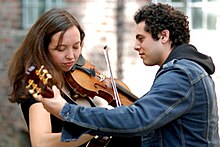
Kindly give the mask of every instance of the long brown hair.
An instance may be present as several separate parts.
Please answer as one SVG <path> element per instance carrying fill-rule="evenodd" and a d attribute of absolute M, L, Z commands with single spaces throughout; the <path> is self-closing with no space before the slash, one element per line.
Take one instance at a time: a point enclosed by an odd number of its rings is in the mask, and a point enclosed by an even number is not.
<path fill-rule="evenodd" d="M 8 76 L 12 90 L 9 99 L 12 102 L 18 102 L 22 98 L 27 98 L 23 81 L 25 74 L 26 70 L 32 65 L 39 67 L 42 65 L 46 66 L 46 67 L 53 78 L 53 83 L 59 87 L 63 86 L 63 81 L 64 83 L 62 72 L 58 70 L 56 66 L 52 63 L 50 55 L 49 56 L 48 46 L 51 40 L 51 37 L 58 32 L 62 31 L 59 41 L 58 46 L 62 42 L 62 38 L 64 34 L 67 30 L 73 26 L 75 26 L 79 29 L 81 42 L 81 47 L 83 46 L 83 42 L 85 35 L 84 31 L 74 17 L 70 13 L 65 10 L 59 9 L 51 9 L 45 13 L 35 22 L 18 48 L 12 58 L 9 68 L 8 72 Z"/>

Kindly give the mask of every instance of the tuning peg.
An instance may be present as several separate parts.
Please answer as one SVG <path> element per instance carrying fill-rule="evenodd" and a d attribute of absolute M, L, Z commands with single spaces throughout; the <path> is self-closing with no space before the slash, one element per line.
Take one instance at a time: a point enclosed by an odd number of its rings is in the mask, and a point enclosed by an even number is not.
<path fill-rule="evenodd" d="M 42 70 L 45 68 L 43 67 L 45 66 L 41 65 L 40 69 L 35 71 L 36 75 L 40 75 Z"/>
<path fill-rule="evenodd" d="M 51 79 L 52 78 L 51 74 L 46 74 L 47 78 L 47 79 Z"/>
<path fill-rule="evenodd" d="M 33 80 L 28 80 L 28 86 L 27 84 L 26 89 L 29 89 L 34 82 Z"/>
<path fill-rule="evenodd" d="M 35 98 L 37 98 L 39 95 L 40 94 L 34 93 L 33 96 Z"/>
<path fill-rule="evenodd" d="M 43 74 L 47 74 L 48 72 L 48 70 L 44 69 L 42 70 Z"/>
<path fill-rule="evenodd" d="M 34 91 L 33 89 L 29 89 L 28 91 L 31 95 L 32 93 L 33 95 Z"/>
<path fill-rule="evenodd" d="M 53 77 L 49 74 L 46 74 L 46 78 L 44 79 L 42 79 L 42 80 L 45 86 L 48 82 L 48 79 L 51 79 Z"/>
<path fill-rule="evenodd" d="M 42 69 L 42 65 L 40 71 L 41 72 L 42 70 L 42 74 L 38 73 L 38 75 L 40 79 L 40 80 L 44 80 L 45 76 L 48 72 L 46 69 Z"/>
<path fill-rule="evenodd" d="M 41 88 L 35 87 L 34 91 L 32 88 L 31 93 L 34 98 L 36 98 L 40 95 L 41 91 Z M 36 91 L 35 93 L 33 92 Z M 30 93 L 30 90 L 29 91 Z"/>

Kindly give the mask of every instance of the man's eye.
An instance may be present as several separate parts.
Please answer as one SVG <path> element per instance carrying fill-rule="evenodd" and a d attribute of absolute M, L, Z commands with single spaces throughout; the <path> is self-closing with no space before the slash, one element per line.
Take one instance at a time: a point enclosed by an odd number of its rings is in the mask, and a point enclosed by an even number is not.
<path fill-rule="evenodd" d="M 139 41 L 142 42 L 143 41 L 143 37 L 138 38 Z"/>

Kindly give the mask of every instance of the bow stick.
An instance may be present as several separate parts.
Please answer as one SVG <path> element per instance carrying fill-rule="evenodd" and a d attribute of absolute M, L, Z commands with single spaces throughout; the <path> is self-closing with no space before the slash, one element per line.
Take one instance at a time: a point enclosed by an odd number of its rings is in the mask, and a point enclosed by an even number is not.
<path fill-rule="evenodd" d="M 105 57 L 109 72 L 110 72 L 111 83 L 113 88 L 114 95 L 116 102 L 116 106 L 118 106 L 116 107 L 121 106 L 121 102 L 119 96 L 116 86 L 116 83 L 113 77 L 113 76 L 110 63 L 108 52 L 108 49 L 106 45 L 103 49 L 103 50 Z"/>

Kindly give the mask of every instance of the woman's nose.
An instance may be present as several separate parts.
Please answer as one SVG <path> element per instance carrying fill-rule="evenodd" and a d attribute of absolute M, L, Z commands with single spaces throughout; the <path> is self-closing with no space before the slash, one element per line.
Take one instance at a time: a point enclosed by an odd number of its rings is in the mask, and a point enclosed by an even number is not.
<path fill-rule="evenodd" d="M 65 55 L 66 58 L 70 59 L 74 58 L 74 53 L 73 49 L 68 49 L 66 53 L 66 57 Z"/>

